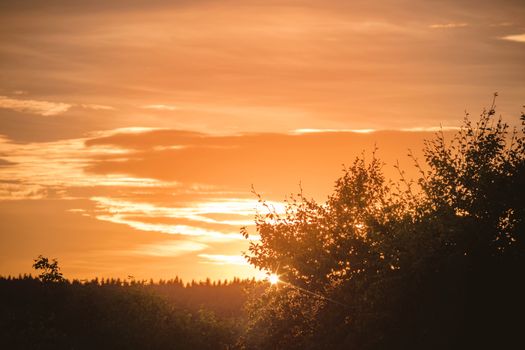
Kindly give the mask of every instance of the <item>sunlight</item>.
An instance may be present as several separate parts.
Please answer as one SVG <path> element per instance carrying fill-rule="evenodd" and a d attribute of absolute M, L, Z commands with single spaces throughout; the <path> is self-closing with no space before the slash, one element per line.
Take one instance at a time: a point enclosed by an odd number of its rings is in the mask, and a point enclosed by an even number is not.
<path fill-rule="evenodd" d="M 279 281 L 280 283 L 279 276 L 275 274 L 274 274 L 270 274 L 268 277 L 268 281 L 269 281 L 271 285 L 276 285 Z"/>

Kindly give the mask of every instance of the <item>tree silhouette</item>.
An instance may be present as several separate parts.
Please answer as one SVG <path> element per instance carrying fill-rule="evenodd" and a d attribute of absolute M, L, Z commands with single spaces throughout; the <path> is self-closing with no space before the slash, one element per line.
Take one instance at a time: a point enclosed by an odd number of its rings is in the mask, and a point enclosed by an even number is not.
<path fill-rule="evenodd" d="M 65 281 L 65 280 L 59 268 L 57 259 L 50 260 L 46 257 L 39 255 L 34 261 L 33 268 L 40 272 L 39 277 L 41 281 L 46 283 L 51 282 L 61 282 Z"/>
<path fill-rule="evenodd" d="M 396 183 L 386 181 L 382 173 L 382 164 L 374 154 L 369 162 L 362 157 L 356 159 L 336 182 L 334 192 L 325 203 L 317 203 L 300 193 L 289 198 L 285 214 L 277 213 L 270 205 L 256 215 L 255 222 L 260 241 L 250 243 L 247 258 L 256 267 L 279 274 L 283 284 L 269 288 L 249 304 L 249 323 L 245 339 L 247 346 L 253 348 L 314 349 L 355 347 L 362 349 L 405 348 L 451 348 L 508 344 L 520 338 L 517 324 L 512 322 L 523 305 L 519 287 L 525 268 L 523 237 L 525 230 L 525 116 L 521 117 L 522 130 L 512 129 L 496 116 L 494 101 L 490 108 L 483 111 L 477 123 L 472 123 L 467 115 L 460 130 L 448 142 L 443 131 L 424 144 L 424 165 L 413 158 L 420 175 L 414 180 L 407 179 L 400 168 L 401 180 Z"/>

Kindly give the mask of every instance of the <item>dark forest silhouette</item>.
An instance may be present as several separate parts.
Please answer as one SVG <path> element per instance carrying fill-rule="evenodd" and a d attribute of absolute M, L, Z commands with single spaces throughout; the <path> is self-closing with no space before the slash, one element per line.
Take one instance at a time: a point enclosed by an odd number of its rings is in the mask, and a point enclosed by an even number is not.
<path fill-rule="evenodd" d="M 236 343 L 242 332 L 243 318 L 242 308 L 247 296 L 246 288 L 254 289 L 257 283 L 251 279 L 212 282 L 208 280 L 199 282 L 193 281 L 185 284 L 177 277 L 171 280 L 147 281 L 112 279 L 95 279 L 87 281 L 72 280 L 50 281 L 28 275 L 0 278 L 0 297 L 2 301 L 0 323 L 0 340 L 11 349 L 91 349 L 95 348 L 110 349 L 216 349 L 227 348 Z"/>
<path fill-rule="evenodd" d="M 271 206 L 256 215 L 255 222 L 260 241 L 251 243 L 246 256 L 253 266 L 280 275 L 281 282 L 275 285 L 249 280 L 216 283 L 209 281 L 184 285 L 180 279 L 155 283 L 141 281 L 99 280 L 84 282 L 41 277 L 1 278 L 2 319 L 0 326 L 3 341 L 23 347 L 29 345 L 62 348 L 183 348 L 306 349 L 432 349 L 512 348 L 523 343 L 522 331 L 524 308 L 525 249 L 523 239 L 525 232 L 525 114 L 520 117 L 521 126 L 513 130 L 496 115 L 494 102 L 474 124 L 467 115 L 460 130 L 448 141 L 442 132 L 426 142 L 423 162 L 413 158 L 420 175 L 415 179 L 407 179 L 400 168 L 400 181 L 386 181 L 382 172 L 383 165 L 374 153 L 368 162 L 363 156 L 344 169 L 327 201 L 320 204 L 301 193 L 290 196 L 285 214 L 277 213 Z M 240 229 L 243 236 L 250 237 L 246 229 Z M 60 272 L 52 268 L 44 273 Z"/>

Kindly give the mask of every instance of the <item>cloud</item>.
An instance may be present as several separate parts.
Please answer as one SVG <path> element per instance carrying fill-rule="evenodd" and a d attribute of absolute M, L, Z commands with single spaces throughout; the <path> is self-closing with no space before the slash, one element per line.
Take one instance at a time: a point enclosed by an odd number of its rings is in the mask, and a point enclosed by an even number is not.
<path fill-rule="evenodd" d="M 239 227 L 252 225 L 256 209 L 262 205 L 255 199 L 243 199 L 227 198 L 219 200 L 207 201 L 206 200 L 181 203 L 179 207 L 163 207 L 144 202 L 134 202 L 102 197 L 94 197 L 90 199 L 96 203 L 96 219 L 126 225 L 139 230 L 146 231 L 197 237 L 201 238 L 207 241 L 221 241 L 244 240 L 238 231 Z M 284 203 L 268 202 L 280 212 L 284 212 Z M 259 238 L 256 236 L 250 236 L 252 240 Z"/>
<path fill-rule="evenodd" d="M 429 28 L 436 29 L 444 29 L 461 28 L 469 26 L 469 24 L 464 22 L 460 22 L 462 23 L 449 23 L 435 24 L 429 25 Z"/>
<path fill-rule="evenodd" d="M 10 109 L 19 112 L 24 112 L 42 115 L 43 116 L 53 116 L 67 112 L 70 108 L 75 107 L 99 111 L 108 111 L 115 110 L 115 108 L 111 106 L 96 104 L 75 104 L 59 102 L 54 102 L 28 99 L 10 98 L 6 96 L 0 96 L 0 108 Z M 26 92 L 20 90 L 15 92 L 16 95 L 22 95 Z"/>
<path fill-rule="evenodd" d="M 156 127 L 123 127 L 114 129 L 106 130 L 99 130 L 89 133 L 90 139 L 94 139 L 110 137 L 121 134 L 138 134 L 155 131 L 164 130 L 164 128 Z M 91 140 L 87 140 L 86 143 L 88 146 Z"/>
<path fill-rule="evenodd" d="M 505 36 L 500 39 L 504 40 L 517 42 L 524 43 L 525 43 L 525 33 L 523 34 L 511 35 Z"/>
<path fill-rule="evenodd" d="M 318 133 L 335 133 L 339 132 L 350 133 L 370 133 L 376 131 L 375 129 L 319 129 L 307 128 L 304 128 L 300 129 L 296 129 L 292 131 L 293 134 L 297 134 Z"/>
<path fill-rule="evenodd" d="M 150 105 L 146 105 L 142 106 L 142 108 L 147 109 L 157 110 L 166 111 L 173 111 L 181 109 L 180 107 L 173 105 L 156 104 L 152 104 Z"/>
<path fill-rule="evenodd" d="M 164 188 L 168 186 L 172 188 L 178 186 L 176 182 L 166 182 L 148 178 L 140 178 L 123 174 L 86 175 L 84 169 L 98 156 L 104 157 L 112 155 L 111 158 L 121 162 L 127 160 L 128 150 L 116 147 L 102 145 L 86 148 L 84 139 L 72 139 L 47 142 L 21 144 L 15 143 L 0 135 L 0 149 L 2 157 L 0 164 L 0 200 L 20 199 L 25 194 L 28 198 L 45 197 L 47 192 L 56 194 L 57 189 L 64 190 L 75 188 L 107 187 L 112 188 Z M 15 183 L 5 181 L 15 179 Z M 118 156 L 118 160 L 113 156 Z"/>
<path fill-rule="evenodd" d="M 12 181 L 0 180 L 0 201 L 13 200 L 11 201 L 22 200 L 32 200 L 43 199 L 48 198 L 48 192 L 46 187 L 41 185 L 36 184 L 17 181 Z"/>
<path fill-rule="evenodd" d="M 221 265 L 248 265 L 248 263 L 244 257 L 239 255 L 232 255 L 210 254 L 199 254 L 198 257 L 205 259 L 204 263 L 207 263 Z"/>
<path fill-rule="evenodd" d="M 401 131 L 406 132 L 431 132 L 450 131 L 456 131 L 460 130 L 460 127 L 456 126 L 440 126 L 438 127 L 420 127 L 402 128 Z"/>
<path fill-rule="evenodd" d="M 25 112 L 37 114 L 44 116 L 52 116 L 63 113 L 69 110 L 73 106 L 70 104 L 59 102 L 54 102 L 44 101 L 25 99 L 15 99 L 4 96 L 0 96 L 0 108 L 4 108 L 14 110 L 20 112 Z"/>
<path fill-rule="evenodd" d="M 490 27 L 509 27 L 514 25 L 514 23 L 510 22 L 502 22 L 498 23 L 494 23 L 490 24 Z"/>
<path fill-rule="evenodd" d="M 246 226 L 255 234 L 249 237 L 254 240 L 260 239 L 253 230 L 254 213 L 266 211 L 250 192 L 251 184 L 279 213 L 284 211 L 283 197 L 293 191 L 298 191 L 300 181 L 309 196 L 324 199 L 340 172 L 343 163 L 348 164 L 364 150 L 372 151 L 375 145 L 380 148 L 378 155 L 389 165 L 399 159 L 402 167 L 410 161 L 398 158 L 409 148 L 419 149 L 428 133 L 394 131 L 359 132 L 335 129 L 299 130 L 303 133 L 271 133 L 216 135 L 172 129 L 129 128 L 97 133 L 90 138 L 85 138 L 26 144 L 15 144 L 5 138 L 0 138 L 1 158 L 10 164 L 0 169 L 0 199 L 49 198 L 82 198 L 86 204 L 85 211 L 76 213 L 79 217 L 84 216 L 150 235 L 168 237 L 172 235 L 204 243 L 214 242 L 240 245 L 246 242 L 239 232 L 239 227 Z M 386 177 L 396 176 L 394 169 L 385 167 Z M 5 182 L 16 178 L 17 183 Z"/>
<path fill-rule="evenodd" d="M 104 110 L 108 111 L 111 110 L 115 110 L 115 108 L 111 106 L 95 104 L 79 104 L 78 106 L 82 108 L 96 110 Z"/>
<path fill-rule="evenodd" d="M 112 222 L 112 223 L 123 224 L 140 231 L 154 232 L 177 235 L 198 237 L 208 242 L 219 242 L 239 240 L 243 240 L 243 238 L 240 234 L 235 232 L 223 233 L 198 227 L 199 226 L 180 225 L 158 224 L 143 222 L 126 218 L 126 216 L 118 214 L 112 214 L 110 215 L 100 215 L 96 216 L 97 220 Z"/>
<path fill-rule="evenodd" d="M 408 148 L 419 149 L 423 146 L 423 138 L 433 136 L 423 128 L 412 132 L 394 131 L 356 132 L 316 130 L 310 133 L 300 129 L 294 133 L 262 133 L 227 135 L 221 136 L 177 130 L 160 130 L 142 133 L 128 134 L 123 133 L 110 136 L 91 139 L 85 142 L 88 147 L 103 146 L 129 150 L 126 162 L 111 158 L 123 158 L 118 155 L 94 156 L 92 164 L 85 169 L 89 174 L 99 175 L 106 174 L 127 174 L 141 178 L 150 178 L 162 181 L 174 181 L 186 186 L 192 184 L 207 184 L 216 188 L 247 192 L 253 183 L 256 188 L 280 195 L 271 199 L 281 199 L 286 194 L 297 189 L 299 181 L 310 191 L 315 191 L 315 195 L 327 192 L 340 172 L 342 163 L 348 164 L 363 151 L 372 151 L 376 145 L 379 149 L 379 156 L 388 164 L 395 164 L 396 159 L 411 164 L 408 160 L 399 159 L 399 155 L 405 155 Z M 386 167 L 387 176 L 395 176 L 395 172 Z"/>

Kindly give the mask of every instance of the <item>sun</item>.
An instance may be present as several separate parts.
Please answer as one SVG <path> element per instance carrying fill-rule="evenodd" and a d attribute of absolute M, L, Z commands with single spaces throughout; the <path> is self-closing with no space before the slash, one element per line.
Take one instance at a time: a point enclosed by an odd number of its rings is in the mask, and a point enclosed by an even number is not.
<path fill-rule="evenodd" d="M 279 276 L 275 274 L 270 274 L 268 277 L 268 282 L 269 280 L 270 284 L 274 285 L 278 283 L 279 281 Z"/>

